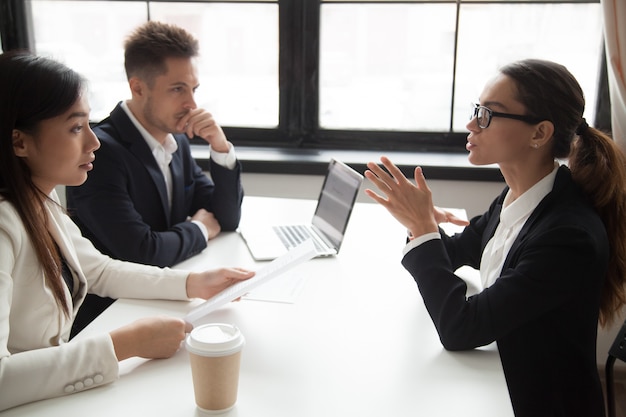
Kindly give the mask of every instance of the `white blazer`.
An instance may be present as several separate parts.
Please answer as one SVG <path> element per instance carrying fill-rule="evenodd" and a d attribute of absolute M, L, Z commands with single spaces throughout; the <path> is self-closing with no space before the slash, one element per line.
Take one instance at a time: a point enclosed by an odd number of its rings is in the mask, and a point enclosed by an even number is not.
<path fill-rule="evenodd" d="M 74 292 L 70 295 L 66 285 L 66 295 L 73 302 L 71 319 L 66 317 L 45 284 L 44 275 L 31 242 L 13 205 L 0 197 L 0 411 L 22 404 L 42 399 L 60 396 L 109 383 L 118 378 L 118 363 L 109 333 L 67 343 L 73 320 L 89 288 L 91 292 L 102 296 L 134 298 L 186 299 L 186 279 L 188 272 L 118 261 L 102 254 L 94 248 L 90 241 L 82 237 L 80 231 L 60 206 L 52 202 L 47 203 L 50 222 L 48 229 L 60 248 L 74 276 Z M 58 196 L 54 191 L 50 197 L 58 204 Z"/>

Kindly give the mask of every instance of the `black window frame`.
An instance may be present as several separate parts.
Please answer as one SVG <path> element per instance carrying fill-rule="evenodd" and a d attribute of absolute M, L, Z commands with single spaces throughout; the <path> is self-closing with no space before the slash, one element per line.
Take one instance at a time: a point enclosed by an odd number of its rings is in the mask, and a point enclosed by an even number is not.
<path fill-rule="evenodd" d="M 149 3 L 168 2 L 205 3 L 262 3 L 277 4 L 279 16 L 279 121 L 277 128 L 258 128 L 222 126 L 228 138 L 239 149 L 263 150 L 274 153 L 274 158 L 283 162 L 283 166 L 261 161 L 250 161 L 248 167 L 252 166 L 256 172 L 323 173 L 326 155 L 335 151 L 351 151 L 352 163 L 364 169 L 366 160 L 371 160 L 372 154 L 389 153 L 413 154 L 422 158 L 431 155 L 450 155 L 455 161 L 457 156 L 466 153 L 465 147 L 467 132 L 453 132 L 451 125 L 448 132 L 422 132 L 370 130 L 336 130 L 319 128 L 319 92 L 320 24 L 321 8 L 323 4 L 425 3 L 429 0 L 356 1 L 342 0 L 328 1 L 316 0 L 107 0 L 112 1 L 145 1 L 149 20 Z M 2 0 L 0 12 L 0 32 L 3 50 L 21 48 L 30 49 L 33 38 L 29 0 Z M 467 163 L 449 162 L 436 162 L 438 178 L 447 179 L 501 181 L 501 177 L 497 169 L 474 169 Z M 599 52 L 598 63 L 600 70 L 595 126 L 610 132 L 610 106 L 605 52 L 603 47 Z M 461 3 L 599 3 L 599 0 L 439 0 L 435 3 L 452 3 L 457 5 L 457 27 Z M 205 141 L 195 140 L 191 143 L 196 149 L 207 145 Z M 410 164 L 401 166 L 407 175 L 412 175 Z M 458 40 L 458 29 L 455 33 L 455 51 Z M 453 91 L 455 79 L 451 80 Z"/>

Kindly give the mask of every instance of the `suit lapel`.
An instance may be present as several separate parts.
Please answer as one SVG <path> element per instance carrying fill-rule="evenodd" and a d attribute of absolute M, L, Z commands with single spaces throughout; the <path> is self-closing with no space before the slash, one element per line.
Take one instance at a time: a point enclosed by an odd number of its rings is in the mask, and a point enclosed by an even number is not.
<path fill-rule="evenodd" d="M 76 274 L 78 283 L 74 282 L 74 294 L 70 294 L 69 289 L 64 285 L 68 300 L 72 300 L 77 306 L 68 305 L 71 311 L 73 307 L 75 311 L 85 298 L 87 293 L 86 278 L 77 257 L 76 250 L 73 243 L 69 237 L 69 233 L 62 221 L 62 214 L 57 207 L 51 207 L 54 203 L 48 202 L 48 230 L 53 239 L 57 244 L 62 255 L 71 269 Z M 51 198 L 58 203 L 58 197 L 55 191 Z"/>
<path fill-rule="evenodd" d="M 566 166 L 561 166 L 556 176 L 552 191 L 546 195 L 536 208 L 533 211 L 523 226 L 513 244 L 506 258 L 503 266 L 503 270 L 507 268 L 511 260 L 511 256 L 516 253 L 526 236 L 543 213 L 552 203 L 555 199 L 559 198 L 560 195 L 569 184 L 571 184 L 571 175 L 569 170 Z"/>
<path fill-rule="evenodd" d="M 110 116 L 113 123 L 117 128 L 120 134 L 118 140 L 123 143 L 133 155 L 135 155 L 148 172 L 158 191 L 163 211 L 169 225 L 171 213 L 170 212 L 166 186 L 164 177 L 147 143 L 141 134 L 134 125 L 119 103 L 112 112 Z"/>
<path fill-rule="evenodd" d="M 503 197 L 500 199 L 495 206 L 492 214 L 482 236 L 481 249 L 481 253 L 483 253 L 488 242 L 494 235 L 497 227 L 500 221 L 500 215 L 502 208 Z M 506 189 L 503 193 L 503 195 L 506 195 Z"/>

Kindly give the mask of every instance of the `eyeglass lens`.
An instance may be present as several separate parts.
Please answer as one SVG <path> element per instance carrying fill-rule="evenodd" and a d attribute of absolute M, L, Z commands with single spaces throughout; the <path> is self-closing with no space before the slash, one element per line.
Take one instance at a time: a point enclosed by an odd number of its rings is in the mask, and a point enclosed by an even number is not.
<path fill-rule="evenodd" d="M 471 105 L 470 120 L 472 120 L 475 116 L 477 119 L 477 121 L 480 128 L 485 128 L 489 125 L 491 114 L 489 110 L 484 107 L 474 104 Z"/>

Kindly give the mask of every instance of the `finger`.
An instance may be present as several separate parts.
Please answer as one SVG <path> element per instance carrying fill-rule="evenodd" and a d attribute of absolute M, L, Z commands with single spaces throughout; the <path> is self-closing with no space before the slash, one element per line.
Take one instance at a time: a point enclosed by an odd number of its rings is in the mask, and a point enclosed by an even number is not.
<path fill-rule="evenodd" d="M 255 275 L 255 271 L 250 271 L 239 268 L 231 268 L 227 273 L 228 278 L 230 279 L 239 281 L 248 279 Z"/>
<path fill-rule="evenodd" d="M 385 177 L 389 177 L 388 173 L 383 170 L 378 164 L 373 162 L 369 162 L 367 165 L 368 168 L 372 174 L 379 178 Z"/>
<path fill-rule="evenodd" d="M 193 325 L 191 323 L 185 322 L 185 333 L 190 333 L 193 329 Z"/>
<path fill-rule="evenodd" d="M 188 113 L 181 117 L 177 123 L 176 128 L 178 132 L 186 132 L 188 128 L 190 116 L 189 113 Z"/>
<path fill-rule="evenodd" d="M 393 177 L 394 181 L 398 183 L 402 181 L 408 181 L 407 179 L 400 169 L 393 163 L 391 161 L 389 158 L 383 156 L 382 158 L 381 156 L 381 161 L 385 167 L 391 175 Z"/>
<path fill-rule="evenodd" d="M 204 137 L 201 133 L 207 134 L 207 132 L 210 132 L 210 129 L 214 128 L 216 124 L 213 118 L 204 113 L 196 117 L 192 117 L 191 121 L 190 121 L 194 128 L 194 132 L 196 135 Z"/>
<path fill-rule="evenodd" d="M 418 167 L 415 168 L 414 176 L 416 184 L 418 188 L 424 190 L 428 190 L 428 188 L 423 172 L 422 168 L 418 166 Z"/>
<path fill-rule="evenodd" d="M 382 205 L 384 205 L 387 201 L 388 200 L 384 198 L 379 195 L 373 191 L 369 189 L 365 189 L 365 193 L 371 198 L 375 201 Z"/>
<path fill-rule="evenodd" d="M 368 170 L 364 172 L 365 177 L 369 180 L 380 189 L 380 190 L 384 192 L 389 190 L 390 188 L 388 184 L 380 179 L 379 175 L 378 177 L 374 172 Z"/>
<path fill-rule="evenodd" d="M 461 226 L 465 226 L 469 225 L 469 221 L 460 218 L 452 214 L 449 214 L 447 218 L 447 221 L 450 223 Z"/>
<path fill-rule="evenodd" d="M 202 109 L 193 109 L 186 114 L 184 118 L 185 122 L 184 131 L 188 138 L 192 138 L 197 135 L 200 128 L 199 123 L 203 119 L 198 117 L 202 115 Z"/>
<path fill-rule="evenodd" d="M 390 176 L 388 172 L 378 165 L 374 163 L 368 163 L 368 167 L 372 176 L 366 177 L 373 182 L 383 191 L 390 189 L 392 189 L 392 186 L 397 184 L 394 178 Z M 367 176 L 367 170 L 365 174 Z"/>
<path fill-rule="evenodd" d="M 198 130 L 197 124 L 197 120 L 194 120 L 194 119 L 193 115 L 189 120 L 187 126 L 186 124 L 186 128 L 185 132 L 188 138 L 192 138 L 197 135 L 197 128 Z"/>
<path fill-rule="evenodd" d="M 232 269 L 239 271 L 243 273 L 255 273 L 255 271 L 239 267 L 236 267 Z"/>
<path fill-rule="evenodd" d="M 196 128 L 195 131 L 196 136 L 198 136 L 204 139 L 213 145 L 215 141 L 216 142 L 221 140 L 220 134 L 217 129 L 215 124 L 211 124 L 210 126 L 205 126 L 200 128 Z M 226 139 L 224 136 L 223 140 L 226 141 Z"/>

